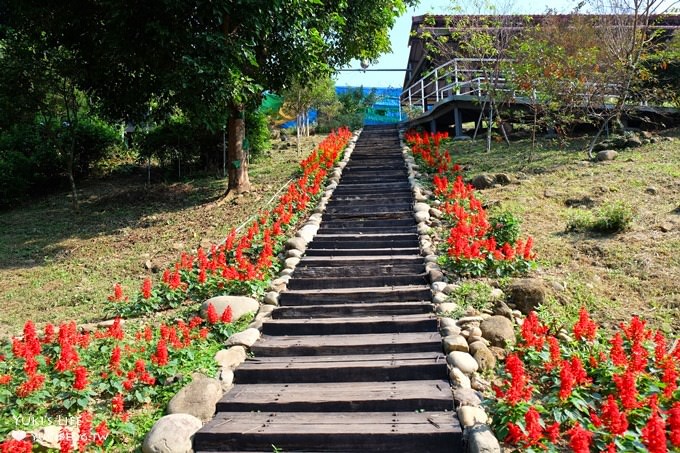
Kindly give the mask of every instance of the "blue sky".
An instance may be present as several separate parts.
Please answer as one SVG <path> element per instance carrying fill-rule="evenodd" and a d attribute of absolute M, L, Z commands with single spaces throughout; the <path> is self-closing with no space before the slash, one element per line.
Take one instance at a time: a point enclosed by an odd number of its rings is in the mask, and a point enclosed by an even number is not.
<path fill-rule="evenodd" d="M 376 64 L 370 68 L 394 69 L 399 68 L 405 68 L 409 50 L 408 45 L 408 37 L 410 29 L 412 16 L 421 15 L 427 13 L 450 13 L 452 1 L 448 0 L 421 0 L 419 7 L 409 9 L 403 16 L 399 18 L 391 32 L 392 53 L 383 55 Z M 392 87 L 401 87 L 403 83 L 404 73 L 400 72 L 340 72 L 336 78 L 336 86 Z M 517 0 L 512 3 L 512 13 L 544 13 L 548 7 L 564 13 L 571 11 L 578 2 L 574 0 Z M 359 61 L 354 61 L 349 68 L 360 69 Z"/>

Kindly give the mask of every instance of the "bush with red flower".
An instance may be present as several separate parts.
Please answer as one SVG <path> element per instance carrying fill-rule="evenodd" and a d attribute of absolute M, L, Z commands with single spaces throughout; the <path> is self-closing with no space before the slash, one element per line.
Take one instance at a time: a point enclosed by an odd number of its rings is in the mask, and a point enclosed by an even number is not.
<path fill-rule="evenodd" d="M 461 167 L 453 162 L 449 150 L 443 150 L 441 145 L 448 137 L 447 133 L 419 133 L 410 131 L 404 136 L 420 166 L 425 168 L 430 175 L 434 195 L 441 203 L 438 208 L 442 211 L 450 224 L 443 263 L 460 275 L 476 277 L 486 275 L 496 277 L 524 273 L 530 270 L 534 264 L 533 239 L 529 237 L 525 240 L 519 239 L 516 221 L 512 215 L 508 214 L 491 220 L 476 195 L 472 186 L 464 182 Z"/>
<path fill-rule="evenodd" d="M 573 328 L 574 341 L 561 342 L 541 323 L 533 311 L 525 320 L 515 348 L 509 354 L 500 368 L 501 384 L 494 387 L 496 397 L 487 401 L 489 412 L 492 416 L 492 426 L 498 438 L 511 447 L 524 451 L 570 451 L 581 453 L 600 451 L 613 452 L 649 452 L 656 453 L 680 451 L 680 393 L 678 389 L 680 365 L 680 348 L 671 349 L 663 334 L 647 329 L 644 321 L 634 316 L 629 323 L 622 323 L 613 337 L 599 327 L 582 308 L 579 319 Z"/>

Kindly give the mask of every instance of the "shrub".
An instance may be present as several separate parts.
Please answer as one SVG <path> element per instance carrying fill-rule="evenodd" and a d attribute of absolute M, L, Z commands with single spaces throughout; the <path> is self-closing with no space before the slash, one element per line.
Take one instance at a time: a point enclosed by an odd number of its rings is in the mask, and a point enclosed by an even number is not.
<path fill-rule="evenodd" d="M 267 116 L 261 112 L 256 111 L 254 112 L 249 112 L 246 116 L 246 135 L 249 145 L 249 153 L 255 159 L 271 148 L 271 133 L 269 129 Z"/>
<path fill-rule="evenodd" d="M 594 213 L 578 209 L 572 209 L 568 214 L 567 226 L 566 227 L 567 231 L 589 231 L 603 233 L 615 233 L 623 231 L 629 228 L 632 223 L 634 216 L 633 209 L 625 202 L 617 201 L 619 202 L 606 203 Z"/>
<path fill-rule="evenodd" d="M 509 211 L 503 211 L 491 215 L 489 221 L 490 225 L 489 238 L 493 237 L 496 241 L 496 243 L 501 245 L 506 243 L 511 244 L 515 244 L 520 236 L 520 232 L 521 220 L 516 215 Z"/>

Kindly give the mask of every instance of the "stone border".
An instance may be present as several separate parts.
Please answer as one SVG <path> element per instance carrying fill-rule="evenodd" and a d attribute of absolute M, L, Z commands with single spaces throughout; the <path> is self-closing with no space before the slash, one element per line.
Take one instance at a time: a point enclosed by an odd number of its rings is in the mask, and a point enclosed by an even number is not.
<path fill-rule="evenodd" d="M 307 245 L 317 233 L 327 204 L 339 182 L 343 170 L 347 164 L 362 129 L 355 132 L 343 151 L 343 159 L 334 165 L 324 189 L 324 194 L 310 217 L 286 243 L 286 251 L 283 257 L 285 265 L 278 277 L 270 283 L 269 290 L 260 303 L 252 299 L 238 296 L 219 296 L 215 298 L 250 299 L 243 304 L 257 304 L 256 317 L 247 329 L 231 336 L 227 341 L 226 348 L 217 352 L 214 358 L 219 367 L 216 377 L 212 378 L 196 373 L 192 376 L 192 380 L 171 399 L 167 409 L 169 414 L 156 421 L 144 439 L 142 449 L 143 453 L 156 453 L 162 451 L 167 453 L 191 451 L 193 435 L 208 421 L 214 416 L 216 405 L 223 395 L 233 389 L 234 370 L 246 360 L 249 349 L 260 338 L 262 325 L 278 305 L 279 294 L 285 290 L 295 268 L 304 254 Z M 217 310 L 219 317 L 226 305 Z M 213 298 L 202 304 L 207 305 Z"/>
<path fill-rule="evenodd" d="M 482 392 L 490 388 L 490 383 L 486 382 L 477 372 L 495 367 L 496 359 L 490 348 L 494 346 L 505 346 L 505 342 L 514 341 L 514 329 L 513 322 L 505 316 L 486 313 L 479 316 L 466 316 L 456 319 L 441 317 L 443 313 L 454 311 L 459 307 L 454 303 L 448 302 L 448 295 L 457 289 L 458 285 L 450 283 L 437 262 L 438 258 L 431 233 L 431 228 L 441 225 L 442 212 L 437 208 L 439 201 L 434 199 L 433 193 L 421 185 L 419 169 L 409 147 L 404 142 L 404 131 L 400 131 L 400 141 L 414 197 L 414 217 L 417 223 L 421 252 L 424 257 L 426 269 L 431 283 L 432 297 L 436 312 L 439 316 L 439 327 L 442 338 L 442 350 L 446 355 L 454 402 L 459 420 L 464 430 L 464 439 L 467 453 L 501 453 L 501 446 L 487 423 L 490 419 L 482 406 Z M 496 323 L 505 335 L 496 335 Z"/>

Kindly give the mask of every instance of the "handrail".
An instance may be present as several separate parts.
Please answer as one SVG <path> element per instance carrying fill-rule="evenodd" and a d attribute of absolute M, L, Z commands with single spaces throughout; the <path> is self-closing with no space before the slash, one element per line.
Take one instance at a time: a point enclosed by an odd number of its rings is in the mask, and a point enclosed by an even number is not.
<path fill-rule="evenodd" d="M 483 63 L 498 63 L 507 62 L 511 60 L 498 60 L 486 58 L 454 58 L 432 69 L 421 78 L 402 91 L 399 101 L 411 111 L 419 111 L 424 114 L 428 108 L 453 95 L 472 95 L 480 98 L 489 94 L 492 88 L 495 92 L 510 93 L 512 98 L 516 97 L 515 91 L 507 87 L 507 79 L 501 74 L 488 75 L 489 70 L 481 67 Z M 614 99 L 619 97 L 615 94 L 598 93 L 598 97 L 602 99 Z M 614 84 L 606 84 L 605 87 L 618 87 Z M 538 93 L 534 93 L 530 97 L 535 100 Z M 580 93 L 585 98 L 589 93 Z M 478 67 L 470 67 L 471 62 Z"/>

